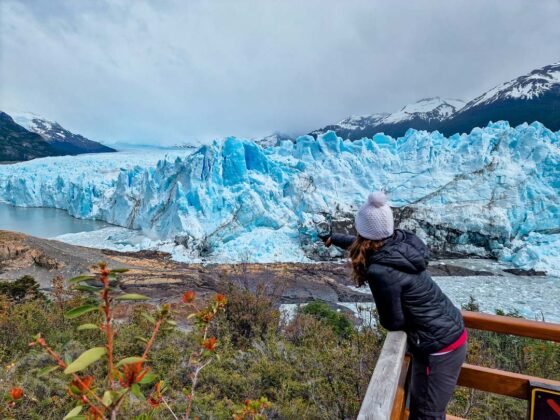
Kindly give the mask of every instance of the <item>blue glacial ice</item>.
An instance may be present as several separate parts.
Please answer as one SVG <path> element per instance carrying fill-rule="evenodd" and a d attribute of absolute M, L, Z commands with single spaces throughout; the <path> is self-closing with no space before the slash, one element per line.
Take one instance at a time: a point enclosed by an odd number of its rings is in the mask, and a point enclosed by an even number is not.
<path fill-rule="evenodd" d="M 45 158 L 14 165 L 0 166 L 0 200 L 17 206 L 41 206 L 65 209 L 75 217 L 104 220 L 115 225 L 140 231 L 152 245 L 168 249 L 179 259 L 200 260 L 307 261 L 310 254 L 303 244 L 316 239 L 316 224 L 330 217 L 351 217 L 369 191 L 386 189 L 393 207 L 410 210 L 402 213 L 401 225 L 414 230 L 432 246 L 441 246 L 452 233 L 454 240 L 453 251 L 470 255 L 491 256 L 519 267 L 545 270 L 553 274 L 560 274 L 560 132 L 554 133 L 538 123 L 510 127 L 507 122 L 497 122 L 465 134 L 446 137 L 437 132 L 409 130 L 402 138 L 395 139 L 382 134 L 356 141 L 341 140 L 331 131 L 315 139 L 303 135 L 294 143 L 285 140 L 279 146 L 263 149 L 249 140 L 231 137 L 202 147 L 193 153 L 177 153 L 167 158 L 125 155 Z M 67 239 L 86 245 L 87 239 L 70 235 Z"/>

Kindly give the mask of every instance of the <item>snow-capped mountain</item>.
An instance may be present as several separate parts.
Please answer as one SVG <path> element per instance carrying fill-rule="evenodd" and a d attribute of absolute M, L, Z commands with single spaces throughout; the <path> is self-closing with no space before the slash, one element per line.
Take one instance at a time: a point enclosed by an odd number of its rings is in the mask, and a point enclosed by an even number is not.
<path fill-rule="evenodd" d="M 404 106 L 401 110 L 391 114 L 373 114 L 368 116 L 350 117 L 337 124 L 331 125 L 309 133 L 314 136 L 322 134 L 329 130 L 335 131 L 339 136 L 353 140 L 383 132 L 394 137 L 402 137 L 409 128 L 430 130 L 437 130 L 449 136 L 455 133 L 469 132 L 475 127 L 485 126 L 491 121 L 507 120 L 512 125 L 539 121 L 552 130 L 560 130 L 560 62 L 534 70 L 529 73 L 495 87 L 467 103 L 457 99 L 446 99 L 438 97 L 423 99 L 415 103 Z"/>
<path fill-rule="evenodd" d="M 560 87 L 560 62 L 531 71 L 528 75 L 522 76 L 500 85 L 490 90 L 469 102 L 462 111 L 466 111 L 479 106 L 488 105 L 499 101 L 503 101 L 511 99 L 530 100 L 540 97 L 550 91 Z"/>
<path fill-rule="evenodd" d="M 12 117 L 5 113 L 0 111 L 0 162 L 12 162 L 23 161 L 46 156 L 55 156 L 60 154 L 39 135 L 26 129 L 15 122 Z"/>
<path fill-rule="evenodd" d="M 355 138 L 350 134 L 357 131 L 361 132 L 365 130 L 369 127 L 374 127 L 379 125 L 382 120 L 391 114 L 385 113 L 375 113 L 377 114 L 355 116 L 351 116 L 333 125 L 329 125 L 321 129 L 315 130 L 309 134 L 313 136 L 317 136 L 325 133 L 328 131 L 333 131 L 343 138 Z"/>
<path fill-rule="evenodd" d="M 400 110 L 388 116 L 381 121 L 382 124 L 394 124 L 416 120 L 433 121 L 431 120 L 441 121 L 448 118 L 463 107 L 465 106 L 465 102 L 458 99 L 446 99 L 437 97 L 422 99 L 415 103 L 407 105 Z"/>
<path fill-rule="evenodd" d="M 337 124 L 341 128 L 350 130 L 357 129 L 370 125 L 379 123 L 381 121 L 385 118 L 391 114 L 385 113 L 377 113 L 377 114 L 357 116 L 352 116 L 342 121 Z"/>
<path fill-rule="evenodd" d="M 29 131 L 39 134 L 48 143 L 56 150 L 64 154 L 73 154 L 114 152 L 115 150 L 99 143 L 88 139 L 78 134 L 73 133 L 62 127 L 59 123 L 51 121 L 38 115 L 30 113 L 9 112 L 15 122 Z"/>
<path fill-rule="evenodd" d="M 525 122 L 530 123 L 534 121 L 539 121 L 552 130 L 560 130 L 560 62 L 531 71 L 531 72 L 493 88 L 469 102 L 460 110 L 443 123 L 438 129 L 447 135 L 457 132 L 469 132 L 473 127 L 485 125 L 490 121 L 507 120 L 514 126 Z"/>
<path fill-rule="evenodd" d="M 330 130 L 334 131 L 343 138 L 355 139 L 359 139 L 363 137 L 370 137 L 379 132 L 381 132 L 395 137 L 402 136 L 410 128 L 433 130 L 442 121 L 448 118 L 464 106 L 464 102 L 458 99 L 451 99 L 436 97 L 431 98 L 426 98 L 405 106 L 398 111 L 391 114 L 381 113 L 363 116 L 352 116 L 334 125 L 330 125 L 310 133 L 311 135 L 316 136 L 324 133 Z"/>

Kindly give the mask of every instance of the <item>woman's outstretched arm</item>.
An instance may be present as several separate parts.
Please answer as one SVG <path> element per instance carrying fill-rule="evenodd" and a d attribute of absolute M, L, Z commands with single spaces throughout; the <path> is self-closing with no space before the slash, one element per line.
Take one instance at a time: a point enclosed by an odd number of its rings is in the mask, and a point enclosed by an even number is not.
<path fill-rule="evenodd" d="M 331 244 L 343 249 L 348 249 L 356 239 L 354 235 L 339 234 L 333 233 L 330 237 L 330 244 L 327 245 Z"/>

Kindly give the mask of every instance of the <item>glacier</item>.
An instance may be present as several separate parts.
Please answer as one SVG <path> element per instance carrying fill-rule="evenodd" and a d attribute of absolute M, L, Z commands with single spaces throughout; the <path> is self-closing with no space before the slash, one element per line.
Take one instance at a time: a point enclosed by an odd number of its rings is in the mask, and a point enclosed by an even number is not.
<path fill-rule="evenodd" d="M 295 142 L 287 140 L 274 147 L 262 148 L 251 140 L 231 137 L 201 147 L 193 152 L 176 151 L 166 156 L 150 153 L 135 155 L 118 153 L 111 156 L 50 157 L 17 164 L 0 166 L 0 201 L 17 206 L 53 207 L 63 209 L 74 217 L 102 220 L 121 227 L 140 231 L 147 238 L 134 243 L 168 249 L 178 259 L 189 261 L 306 261 L 339 255 L 336 250 L 318 247 L 317 229 L 326 223 L 349 221 L 369 192 L 381 189 L 388 193 L 400 226 L 413 230 L 429 244 L 436 254 L 490 257 L 523 268 L 532 268 L 556 275 L 560 274 L 560 132 L 552 132 L 538 122 L 513 127 L 501 120 L 465 134 L 446 137 L 438 132 L 408 130 L 403 137 L 397 139 L 381 134 L 355 141 L 343 140 L 330 131 L 316 138 L 301 135 Z M 74 233 L 68 240 L 85 245 L 96 246 Z"/>

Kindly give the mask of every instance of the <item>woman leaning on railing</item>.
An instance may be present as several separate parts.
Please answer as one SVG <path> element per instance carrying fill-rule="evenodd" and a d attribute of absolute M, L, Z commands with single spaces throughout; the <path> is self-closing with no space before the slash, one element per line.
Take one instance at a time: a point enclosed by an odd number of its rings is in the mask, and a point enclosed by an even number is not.
<path fill-rule="evenodd" d="M 352 277 L 358 287 L 367 283 L 373 295 L 382 326 L 390 331 L 402 330 L 407 334 L 409 348 L 413 355 L 410 396 L 410 419 L 444 419 L 447 405 L 453 393 L 466 352 L 467 335 L 461 313 L 433 280 L 426 269 L 428 264 L 428 251 L 426 245 L 413 233 L 394 228 L 393 215 L 383 192 L 376 192 L 369 195 L 366 203 L 360 208 L 355 217 L 356 237 L 336 234 L 322 236 L 326 246 L 334 245 L 349 250 L 352 268 Z"/>

